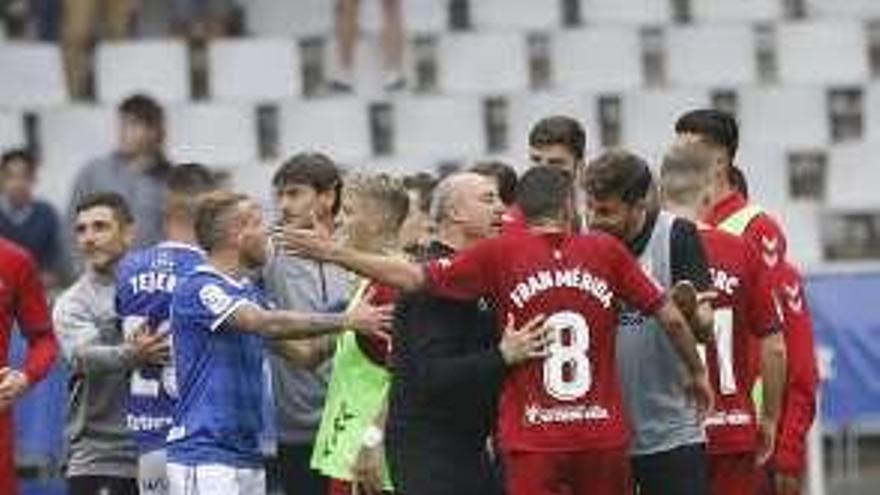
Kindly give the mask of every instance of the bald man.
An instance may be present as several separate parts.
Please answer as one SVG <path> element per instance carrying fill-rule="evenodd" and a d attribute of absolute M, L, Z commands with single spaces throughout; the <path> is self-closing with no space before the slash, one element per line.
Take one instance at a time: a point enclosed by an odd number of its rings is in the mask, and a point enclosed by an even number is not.
<path fill-rule="evenodd" d="M 540 336 L 539 332 L 506 332 L 500 342 L 494 315 L 484 302 L 446 300 L 426 293 L 413 293 L 399 300 L 395 319 L 393 357 L 396 368 L 392 379 L 386 435 L 387 458 L 394 484 L 399 493 L 426 495 L 469 495 L 502 493 L 495 477 L 486 444 L 496 416 L 496 404 L 506 368 L 525 360 L 530 347 Z M 431 210 L 432 219 L 437 226 L 437 235 L 424 252 L 427 259 L 445 257 L 487 238 L 497 235 L 501 228 L 504 209 L 494 181 L 474 173 L 459 173 L 444 179 L 435 190 Z"/>

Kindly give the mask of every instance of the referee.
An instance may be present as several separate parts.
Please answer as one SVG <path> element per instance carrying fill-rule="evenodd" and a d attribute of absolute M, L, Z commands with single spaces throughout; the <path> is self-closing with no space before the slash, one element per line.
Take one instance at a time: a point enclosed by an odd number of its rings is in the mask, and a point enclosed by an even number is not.
<path fill-rule="evenodd" d="M 389 412 L 386 428 L 386 454 L 396 493 L 407 495 L 489 495 L 502 493 L 486 445 L 496 417 L 496 404 L 506 367 L 521 361 L 542 343 L 543 336 L 539 329 L 507 330 L 499 345 L 494 315 L 484 303 L 443 299 L 423 293 L 415 293 L 404 297 L 398 304 L 394 328 L 395 342 L 392 358 L 394 370 L 390 392 Z M 444 257 L 498 233 L 504 209 L 493 181 L 474 173 L 459 173 L 444 179 L 435 190 L 431 214 L 437 225 L 437 238 L 424 251 L 428 258 Z"/>

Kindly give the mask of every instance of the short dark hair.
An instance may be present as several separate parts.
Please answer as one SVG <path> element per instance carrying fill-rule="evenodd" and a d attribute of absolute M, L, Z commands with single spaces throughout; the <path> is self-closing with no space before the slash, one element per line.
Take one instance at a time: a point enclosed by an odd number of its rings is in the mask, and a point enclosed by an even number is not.
<path fill-rule="evenodd" d="M 528 139 L 530 147 L 538 147 L 552 145 L 563 145 L 579 160 L 583 159 L 586 145 L 586 134 L 584 128 L 576 119 L 562 115 L 556 115 L 541 119 L 532 127 Z"/>
<path fill-rule="evenodd" d="M 498 193 L 501 200 L 505 205 L 510 205 L 515 202 L 518 176 L 513 167 L 503 162 L 494 160 L 479 162 L 471 168 L 471 171 L 478 174 L 495 180 L 498 185 Z"/>
<path fill-rule="evenodd" d="M 410 204 L 410 208 L 417 207 L 422 212 L 426 214 L 430 211 L 430 207 L 434 191 L 438 184 L 437 179 L 431 174 L 427 172 L 419 172 L 413 175 L 408 175 L 403 178 L 403 182 L 404 188 L 408 191 L 415 191 L 418 195 L 418 203 L 414 205 Z"/>
<path fill-rule="evenodd" d="M 225 237 L 228 225 L 229 213 L 242 202 L 248 199 L 246 195 L 224 190 L 210 192 L 200 200 L 196 210 L 194 225 L 195 236 L 200 248 L 210 253 L 220 242 Z"/>
<path fill-rule="evenodd" d="M 586 192 L 600 200 L 615 198 L 619 199 L 628 205 L 632 205 L 646 198 L 653 184 L 653 179 L 650 169 L 645 161 L 637 155 L 626 150 L 618 149 L 605 152 L 588 164 L 583 180 L 583 185 Z"/>
<path fill-rule="evenodd" d="M 154 128 L 164 129 L 164 112 L 161 106 L 156 100 L 149 96 L 144 94 L 138 93 L 125 98 L 118 106 L 119 113 L 130 117 L 144 124 Z"/>
<path fill-rule="evenodd" d="M 166 178 L 166 185 L 169 192 L 194 196 L 214 190 L 219 186 L 221 177 L 220 174 L 216 173 L 203 164 L 190 162 L 179 164 L 173 167 Z"/>
<path fill-rule="evenodd" d="M 130 225 L 134 223 L 134 218 L 127 202 L 123 196 L 114 192 L 102 191 L 89 194 L 85 196 L 76 203 L 75 212 L 78 215 L 84 211 L 99 207 L 105 207 L 110 209 L 119 223 L 123 225 Z"/>
<path fill-rule="evenodd" d="M 543 219 L 559 219 L 568 201 L 570 201 L 573 191 L 573 177 L 569 172 L 556 167 L 542 166 L 537 166 L 529 169 L 518 182 L 516 198 L 519 206 L 527 222 L 532 222 Z"/>
<path fill-rule="evenodd" d="M 323 193 L 333 190 L 335 197 L 331 210 L 334 215 L 338 213 L 341 206 L 341 193 L 343 185 L 342 177 L 339 168 L 330 157 L 321 153 L 298 153 L 283 163 L 273 176 L 272 185 L 278 191 L 288 186 L 297 184 L 309 186 L 319 193 Z"/>
<path fill-rule="evenodd" d="M 679 117 L 675 125 L 675 133 L 692 133 L 700 136 L 711 144 L 722 147 L 726 150 L 729 159 L 732 163 L 737 153 L 739 142 L 739 136 L 738 125 L 734 116 L 729 113 L 715 109 L 697 109 L 688 112 Z"/>
<path fill-rule="evenodd" d="M 34 155 L 28 150 L 24 148 L 15 148 L 4 152 L 0 158 L 0 172 L 5 173 L 14 161 L 19 161 L 25 163 L 26 168 L 29 175 L 33 176 L 36 172 L 38 168 L 38 163 L 35 159 Z"/>
<path fill-rule="evenodd" d="M 728 167 L 728 179 L 734 190 L 738 192 L 748 200 L 749 192 L 748 182 L 744 172 L 738 166 Z"/>

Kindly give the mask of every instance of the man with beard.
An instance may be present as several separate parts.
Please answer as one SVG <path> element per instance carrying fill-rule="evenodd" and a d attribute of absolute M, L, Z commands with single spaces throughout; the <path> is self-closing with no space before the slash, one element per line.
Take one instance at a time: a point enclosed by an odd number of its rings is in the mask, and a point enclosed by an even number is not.
<path fill-rule="evenodd" d="M 197 207 L 195 218 L 195 236 L 207 259 L 174 292 L 171 307 L 171 323 L 179 393 L 172 427 L 167 437 L 168 474 L 171 495 L 259 495 L 267 492 L 259 439 L 263 427 L 261 406 L 264 397 L 263 364 L 263 341 L 310 338 L 339 332 L 341 328 L 353 328 L 368 334 L 380 330 L 388 324 L 390 308 L 377 308 L 361 303 L 345 313 L 315 314 L 267 310 L 261 293 L 245 276 L 246 270 L 259 268 L 268 256 L 268 238 L 259 205 L 245 196 L 226 191 L 208 194 Z"/>

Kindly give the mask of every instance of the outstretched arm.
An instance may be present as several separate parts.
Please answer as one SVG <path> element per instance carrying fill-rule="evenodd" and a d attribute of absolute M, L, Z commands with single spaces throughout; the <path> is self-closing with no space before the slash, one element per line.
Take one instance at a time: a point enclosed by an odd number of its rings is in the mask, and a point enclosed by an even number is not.
<path fill-rule="evenodd" d="M 364 300 L 344 313 L 303 313 L 291 311 L 269 311 L 252 304 L 241 304 L 231 313 L 231 321 L 236 328 L 249 332 L 253 332 L 272 339 L 306 339 L 338 333 L 346 329 L 351 329 L 368 334 L 382 331 L 389 327 L 393 310 L 392 306 L 372 306 Z"/>
<path fill-rule="evenodd" d="M 400 259 L 361 252 L 337 244 L 333 239 L 312 230 L 286 228 L 274 239 L 289 255 L 331 262 L 379 283 L 398 288 L 405 291 L 415 291 L 425 286 L 426 278 L 420 265 Z"/>

